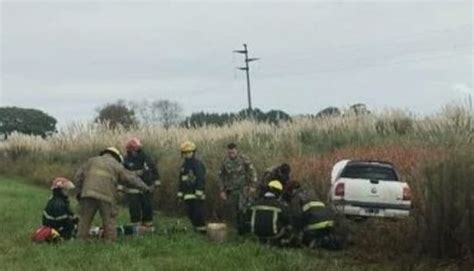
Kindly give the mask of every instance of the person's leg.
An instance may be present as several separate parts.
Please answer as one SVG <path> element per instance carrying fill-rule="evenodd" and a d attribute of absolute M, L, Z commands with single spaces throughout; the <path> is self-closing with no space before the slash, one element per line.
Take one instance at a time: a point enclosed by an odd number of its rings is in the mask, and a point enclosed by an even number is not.
<path fill-rule="evenodd" d="M 195 200 L 194 205 L 194 221 L 193 225 L 195 226 L 195 230 L 198 232 L 202 233 L 206 233 L 207 229 L 205 219 L 205 202 L 202 200 Z"/>
<path fill-rule="evenodd" d="M 153 226 L 153 221 L 154 223 L 153 216 L 153 193 L 144 193 L 142 194 L 141 195 L 141 199 L 142 219 L 142 225 L 147 226 Z"/>
<path fill-rule="evenodd" d="M 96 212 L 97 212 L 98 206 L 97 200 L 90 198 L 82 198 L 79 202 L 79 214 L 78 233 L 77 235 L 78 239 L 86 240 L 89 239 L 89 230 Z"/>
<path fill-rule="evenodd" d="M 103 236 L 105 241 L 115 241 L 117 238 L 117 234 L 116 221 L 117 211 L 116 206 L 110 203 L 102 201 L 100 201 L 99 204 L 99 211 L 102 219 L 104 232 Z"/>
<path fill-rule="evenodd" d="M 141 200 L 140 198 L 141 194 L 135 193 L 128 193 L 127 196 L 128 205 L 129 209 L 130 221 L 133 224 L 137 224 L 137 225 L 141 222 L 142 216 Z"/>

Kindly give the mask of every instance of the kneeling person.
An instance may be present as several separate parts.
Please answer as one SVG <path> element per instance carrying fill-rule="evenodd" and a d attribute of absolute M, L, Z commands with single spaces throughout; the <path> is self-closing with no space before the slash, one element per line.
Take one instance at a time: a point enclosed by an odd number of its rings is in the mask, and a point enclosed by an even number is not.
<path fill-rule="evenodd" d="M 78 219 L 71 210 L 70 207 L 69 199 L 67 195 L 67 191 L 75 188 L 74 184 L 69 180 L 63 177 L 59 177 L 54 179 L 51 187 L 53 194 L 51 198 L 48 202 L 44 211 L 42 220 L 44 226 L 48 226 L 57 230 L 60 235 L 62 239 L 69 239 L 73 237 L 74 233 L 78 220 Z"/>
<path fill-rule="evenodd" d="M 260 241 L 266 243 L 273 245 L 284 245 L 287 238 L 290 233 L 291 223 L 287 206 L 281 201 L 281 196 L 283 189 L 282 185 L 278 180 L 269 181 L 267 192 L 263 196 L 263 198 L 258 200 L 250 209 L 250 229 L 252 233 L 259 237 Z"/>

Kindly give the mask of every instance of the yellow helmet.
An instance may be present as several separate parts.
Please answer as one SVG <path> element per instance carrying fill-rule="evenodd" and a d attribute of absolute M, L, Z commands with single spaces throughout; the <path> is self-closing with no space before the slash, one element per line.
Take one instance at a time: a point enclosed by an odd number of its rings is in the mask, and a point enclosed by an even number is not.
<path fill-rule="evenodd" d="M 283 191 L 283 187 L 280 181 L 276 180 L 273 180 L 268 183 L 268 187 L 271 188 L 275 189 L 279 191 Z"/>
<path fill-rule="evenodd" d="M 196 145 L 192 142 L 190 141 L 187 141 L 183 142 L 180 146 L 180 151 L 183 152 L 192 152 L 196 151 Z"/>
<path fill-rule="evenodd" d="M 99 154 L 102 155 L 106 153 L 107 153 L 111 154 L 118 162 L 123 163 L 123 157 L 118 149 L 114 147 L 108 147 Z"/>

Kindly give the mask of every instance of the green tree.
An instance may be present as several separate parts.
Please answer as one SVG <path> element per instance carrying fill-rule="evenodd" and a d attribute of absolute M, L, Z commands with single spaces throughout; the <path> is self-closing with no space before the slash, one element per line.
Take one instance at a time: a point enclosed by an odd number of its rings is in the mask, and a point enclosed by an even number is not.
<path fill-rule="evenodd" d="M 95 122 L 100 123 L 107 123 L 110 128 L 114 129 L 121 126 L 127 129 L 138 124 L 135 114 L 134 110 L 128 108 L 123 100 L 118 100 L 116 103 L 107 104 L 98 110 L 98 115 L 95 120 Z"/>
<path fill-rule="evenodd" d="M 4 134 L 6 137 L 13 132 L 18 132 L 26 134 L 37 135 L 44 137 L 55 132 L 56 128 L 57 121 L 56 119 L 41 111 L 36 109 L 31 109 L 15 107 L 0 107 L 0 134 Z"/>

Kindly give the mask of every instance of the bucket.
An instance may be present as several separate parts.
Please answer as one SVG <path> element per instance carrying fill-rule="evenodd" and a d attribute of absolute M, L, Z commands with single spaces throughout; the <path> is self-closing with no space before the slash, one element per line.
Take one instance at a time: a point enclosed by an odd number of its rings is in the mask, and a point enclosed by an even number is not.
<path fill-rule="evenodd" d="M 209 223 L 207 226 L 207 235 L 209 239 L 210 240 L 214 242 L 221 243 L 225 242 L 227 239 L 227 225 L 224 223 Z"/>

